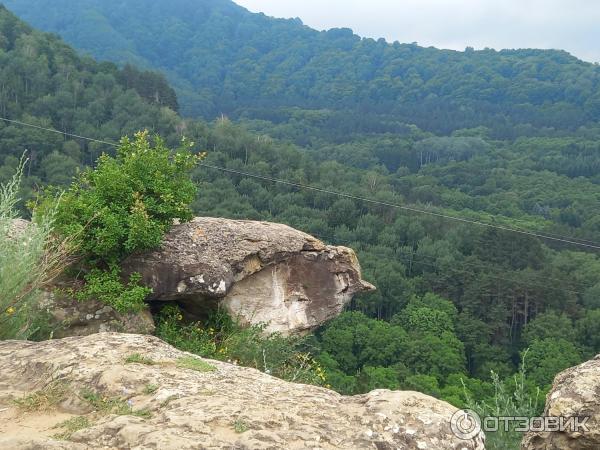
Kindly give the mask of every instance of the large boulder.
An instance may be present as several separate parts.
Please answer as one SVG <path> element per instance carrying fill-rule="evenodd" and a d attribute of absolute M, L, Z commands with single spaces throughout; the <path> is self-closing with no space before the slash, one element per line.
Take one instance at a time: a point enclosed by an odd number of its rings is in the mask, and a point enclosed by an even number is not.
<path fill-rule="evenodd" d="M 177 225 L 168 233 L 159 249 L 146 253 L 133 255 L 124 262 L 123 267 L 126 274 L 137 272 L 142 275 L 142 282 L 153 289 L 150 301 L 177 301 L 192 314 L 199 314 L 218 303 L 244 324 L 267 323 L 267 331 L 284 333 L 308 331 L 337 316 L 356 293 L 373 289 L 372 285 L 362 280 L 359 263 L 354 252 L 346 247 L 327 246 L 317 239 L 285 225 L 272 223 L 214 218 L 197 218 L 188 223 Z"/>
<path fill-rule="evenodd" d="M 448 449 L 483 450 L 484 436 L 480 434 L 469 440 L 460 440 L 451 433 L 450 421 L 457 409 L 442 401 L 414 392 L 375 391 L 365 395 L 345 397 L 323 388 L 286 382 L 255 370 L 198 358 L 178 350 L 151 336 L 103 333 L 85 337 L 76 337 L 39 343 L 11 341 L 0 342 L 0 449 L 159 449 L 163 450 L 206 449 L 405 449 Z"/>
<path fill-rule="evenodd" d="M 552 388 L 547 397 L 544 416 L 566 420 L 573 419 L 572 425 L 566 426 L 564 431 L 548 431 L 530 432 L 524 438 L 522 448 L 526 450 L 600 450 L 600 355 L 596 358 L 580 365 L 566 370 L 556 376 Z M 579 418 L 578 427 L 575 422 L 575 418 Z"/>

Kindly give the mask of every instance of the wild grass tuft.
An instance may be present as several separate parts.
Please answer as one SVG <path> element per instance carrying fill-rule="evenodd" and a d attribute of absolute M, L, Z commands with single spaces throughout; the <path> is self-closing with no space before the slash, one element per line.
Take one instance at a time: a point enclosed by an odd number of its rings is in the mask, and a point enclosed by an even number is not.
<path fill-rule="evenodd" d="M 249 430 L 249 426 L 242 420 L 238 419 L 233 423 L 234 431 L 237 433 L 241 434 Z"/>
<path fill-rule="evenodd" d="M 161 387 L 157 384 L 147 383 L 144 388 L 143 393 L 147 395 L 151 395 L 158 391 L 158 389 Z"/>
<path fill-rule="evenodd" d="M 43 388 L 19 399 L 14 400 L 14 402 L 22 411 L 32 412 L 47 411 L 53 409 L 63 401 L 65 400 L 68 390 L 67 384 L 60 381 L 55 381 Z"/>
<path fill-rule="evenodd" d="M 113 397 L 103 396 L 98 393 L 91 390 L 83 390 L 80 396 L 89 403 L 93 407 L 95 411 L 103 415 L 108 415 L 112 414 L 117 415 L 127 415 L 145 418 L 151 418 L 151 412 L 146 409 L 134 410 L 130 402 L 119 397 Z"/>
<path fill-rule="evenodd" d="M 524 417 L 531 418 L 539 415 L 540 390 L 527 381 L 526 365 L 527 351 L 523 355 L 519 371 L 512 379 L 502 382 L 498 374 L 491 372 L 495 393 L 492 403 L 474 401 L 465 389 L 465 396 L 467 400 L 467 408 L 476 412 L 481 418 L 490 417 Z M 512 450 L 519 449 L 524 434 L 515 430 L 516 425 L 512 425 L 507 431 L 501 426 L 497 432 L 486 433 L 486 450 Z"/>
<path fill-rule="evenodd" d="M 49 209 L 40 215 L 34 210 L 31 222 L 19 227 L 14 226 L 19 215 L 17 207 L 20 201 L 19 192 L 24 168 L 27 160 L 23 157 L 13 177 L 9 182 L 0 185 L 0 340 L 11 339 L 29 339 L 37 333 L 45 321 L 38 306 L 42 289 L 47 286 L 70 264 L 75 248 L 73 239 L 68 238 L 64 239 L 56 238 L 53 232 L 56 210 Z"/>
<path fill-rule="evenodd" d="M 129 355 L 125 360 L 126 365 L 127 364 L 132 364 L 134 363 L 146 365 L 155 365 L 156 363 L 155 361 L 150 358 L 145 357 L 138 353 L 136 353 Z"/>
<path fill-rule="evenodd" d="M 199 359 L 192 357 L 182 357 L 177 360 L 177 367 L 181 368 L 188 369 L 200 372 L 212 372 L 217 370 L 216 367 Z"/>
<path fill-rule="evenodd" d="M 78 416 L 66 420 L 56 425 L 54 428 L 63 429 L 63 432 L 57 434 L 52 437 L 59 440 L 70 440 L 72 435 L 78 431 L 90 427 L 92 424 L 88 418 L 84 416 Z"/>

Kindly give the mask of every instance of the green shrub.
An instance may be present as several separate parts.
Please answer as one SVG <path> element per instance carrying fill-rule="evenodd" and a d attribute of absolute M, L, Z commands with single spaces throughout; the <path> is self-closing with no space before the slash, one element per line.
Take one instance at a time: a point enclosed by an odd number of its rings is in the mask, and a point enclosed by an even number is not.
<path fill-rule="evenodd" d="M 176 348 L 208 358 L 226 361 L 246 367 L 251 367 L 289 381 L 320 385 L 326 385 L 325 374 L 320 366 L 308 352 L 302 350 L 303 340 L 299 338 L 285 337 L 278 334 L 265 334 L 263 326 L 242 327 L 221 311 L 216 311 L 203 323 L 184 324 L 182 313 L 176 306 L 166 306 L 158 316 L 156 335 Z"/>
<path fill-rule="evenodd" d="M 119 311 L 136 310 L 141 308 L 149 290 L 139 285 L 139 276 L 133 275 L 127 283 L 122 281 L 119 264 L 129 254 L 158 247 L 164 235 L 176 220 L 189 221 L 193 216 L 190 206 L 198 191 L 189 174 L 202 156 L 193 155 L 190 150 L 192 144 L 183 141 L 181 148 L 174 152 L 168 149 L 160 138 L 156 137 L 151 144 L 146 131 L 137 133 L 134 139 L 123 138 L 114 157 L 105 154 L 100 157 L 95 168 L 88 168 L 78 176 L 62 197 L 56 209 L 56 228 L 62 235 L 76 238 L 80 246 L 86 286 L 74 295 L 79 299 L 98 298 Z M 44 206 L 53 205 L 55 197 L 50 190 L 44 198 Z"/>
<path fill-rule="evenodd" d="M 199 158 L 190 152 L 190 144 L 184 143 L 183 147 L 173 153 L 165 146 L 163 141 L 157 137 L 153 146 L 149 141 L 147 132 L 136 133 L 134 141 L 123 137 L 115 158 L 105 154 L 99 158 L 96 168 L 85 170 L 74 182 L 63 196 L 57 215 L 57 229 L 65 234 L 80 236 L 81 249 L 87 261 L 97 264 L 112 265 L 133 252 L 151 249 L 160 245 L 162 238 L 172 225 L 174 219 L 189 220 L 194 216 L 189 206 L 196 196 L 196 187 L 189 176 Z"/>
<path fill-rule="evenodd" d="M 120 270 L 117 266 L 113 266 L 108 270 L 92 269 L 89 273 L 85 275 L 85 283 L 84 287 L 77 291 L 73 291 L 74 297 L 80 301 L 84 301 L 91 298 L 97 299 L 112 307 L 119 312 L 138 311 L 142 310 L 145 306 L 144 300 L 152 291 L 151 289 L 140 285 L 141 276 L 135 273 L 130 276 L 129 281 L 125 284 L 121 279 Z"/>
<path fill-rule="evenodd" d="M 22 230 L 15 229 L 13 220 L 18 217 L 17 205 L 19 201 L 18 193 L 26 161 L 23 157 L 11 181 L 0 185 L 0 339 L 30 339 L 38 335 L 47 324 L 45 313 L 38 308 L 40 290 L 54 279 L 68 263 L 73 247 L 71 239 L 61 240 L 55 238 L 53 231 L 56 209 L 51 207 L 43 213 L 34 212 L 31 223 Z"/>

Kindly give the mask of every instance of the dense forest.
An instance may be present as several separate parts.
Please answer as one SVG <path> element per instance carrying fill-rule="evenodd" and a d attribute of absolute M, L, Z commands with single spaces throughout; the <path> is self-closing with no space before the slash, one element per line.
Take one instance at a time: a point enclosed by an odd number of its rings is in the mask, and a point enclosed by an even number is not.
<path fill-rule="evenodd" d="M 111 1 L 93 2 L 97 9 L 120 16 L 120 22 L 97 14 L 89 17 L 106 25 L 89 27 L 94 32 L 116 33 L 117 25 L 132 32 L 125 44 L 112 49 L 122 57 L 103 53 L 107 48 L 87 49 L 122 62 L 139 60 L 147 67 L 169 48 L 168 75 L 196 81 L 185 86 L 201 97 L 188 97 L 178 83 L 185 111 L 209 115 L 222 111 L 239 115 L 239 121 L 183 119 L 177 114 L 178 100 L 161 75 L 81 57 L 55 36 L 35 31 L 0 6 L 0 111 L 3 117 L 74 134 L 113 142 L 144 127 L 174 145 L 185 135 L 196 143 L 195 150 L 209 155 L 193 175 L 200 192 L 193 206 L 196 214 L 284 222 L 328 241 L 357 249 L 365 277 L 379 289 L 355 299 L 349 310 L 306 340 L 305 345 L 324 368 L 330 385 L 342 393 L 361 393 L 377 387 L 415 389 L 464 405 L 466 388 L 478 400 L 493 396 L 490 370 L 510 381 L 526 349 L 530 385 L 547 389 L 556 373 L 600 352 L 600 169 L 598 68 L 559 52 L 526 51 L 457 53 L 360 39 L 345 30 L 317 33 L 294 21 L 281 21 L 251 14 L 227 2 L 214 0 L 180 21 L 157 21 L 166 4 L 159 2 L 132 24 L 134 9 L 117 8 Z M 0 121 L 0 182 L 9 178 L 25 148 L 30 153 L 26 197 L 45 184 L 66 185 L 76 172 L 113 147 Z M 32 21 L 47 19 L 49 27 L 72 26 L 79 10 L 91 1 L 76 2 L 60 24 L 58 19 L 69 1 L 56 1 L 52 16 L 46 8 L 27 8 Z M 408 205 L 422 211 L 576 240 L 580 246 L 393 207 L 385 204 Z M 264 177 L 304 184 L 380 202 L 376 203 L 266 181 Z M 169 2 L 170 14 L 188 10 L 189 2 Z M 180 43 L 134 41 L 143 34 L 148 38 L 182 39 Z M 212 26 L 194 28 L 196 34 L 188 37 L 188 25 L 204 20 Z M 185 47 L 196 59 L 179 54 L 190 40 L 201 47 Z M 365 60 L 346 72 L 342 61 Z M 208 48 L 218 48 L 223 60 L 211 59 Z M 67 36 L 87 36 L 80 28 L 70 28 Z M 235 38 L 229 41 L 220 27 L 230 27 Z M 224 167 L 241 173 L 229 174 L 206 166 Z M 92 36 L 95 45 L 117 42 Z M 293 40 L 298 51 L 281 50 Z M 286 70 L 302 75 L 302 81 L 292 78 Z M 145 48 L 146 57 L 136 55 L 136 48 Z M 37 2 L 19 0 L 19 7 Z M 43 9 L 45 17 L 33 17 Z"/>
<path fill-rule="evenodd" d="M 600 67 L 581 61 L 563 51 L 519 50 L 448 51 L 380 40 L 361 38 L 347 28 L 319 32 L 304 26 L 300 20 L 282 20 L 251 13 L 228 0 L 103 0 L 55 0 L 50 3 L 46 0 L 4 0 L 5 4 L 26 20 L 43 30 L 58 33 L 76 48 L 99 58 L 123 64 L 129 62 L 163 71 L 177 89 L 184 114 L 211 119 L 222 113 L 234 118 L 247 117 L 288 123 L 290 107 L 343 113 L 335 125 L 356 130 L 355 122 L 360 122 L 359 132 L 395 131 L 405 123 L 414 124 L 424 130 L 446 134 L 458 129 L 487 126 L 495 139 L 575 129 L 596 123 L 600 116 Z"/>
<path fill-rule="evenodd" d="M 93 59 L 79 56 L 57 37 L 36 32 L 13 16 L 0 6 L 0 114 L 5 118 L 22 120 L 43 127 L 50 127 L 63 132 L 96 138 L 117 140 L 122 136 L 146 128 L 168 135 L 179 120 L 172 108 L 176 108 L 176 96 L 162 76 L 156 73 L 140 71 L 130 66 L 120 69 L 111 63 L 97 63 Z M 92 164 L 106 146 L 95 143 L 82 145 L 82 141 L 66 140 L 60 134 L 50 134 L 40 130 L 24 129 L 20 126 L 2 121 L 0 125 L 0 156 L 3 166 L 0 170 L 0 179 L 5 181 L 14 170 L 24 150 L 29 152 L 28 183 L 32 187 L 39 183 L 66 184 L 81 164 Z"/>

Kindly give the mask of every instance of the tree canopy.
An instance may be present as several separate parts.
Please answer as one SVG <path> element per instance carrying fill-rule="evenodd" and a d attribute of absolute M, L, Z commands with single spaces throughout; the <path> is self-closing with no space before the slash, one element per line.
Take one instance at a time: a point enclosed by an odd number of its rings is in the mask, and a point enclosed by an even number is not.
<path fill-rule="evenodd" d="M 292 107 L 309 110 L 316 120 L 336 122 L 335 132 L 343 135 L 341 128 L 359 129 L 363 132 L 397 131 L 407 124 L 414 124 L 425 130 L 440 133 L 485 126 L 496 137 L 512 137 L 543 132 L 547 129 L 572 130 L 597 122 L 600 117 L 600 67 L 579 60 L 563 51 L 526 49 L 496 51 L 491 49 L 459 52 L 359 37 L 346 28 L 318 32 L 304 25 L 299 19 L 283 20 L 252 13 L 228 0 L 157 0 L 150 3 L 139 0 L 80 0 L 55 0 L 49 12 L 45 0 L 4 0 L 6 5 L 39 28 L 60 34 L 72 45 L 99 58 L 123 64 L 127 62 L 162 70 L 176 88 L 185 114 L 210 118 L 222 113 L 235 117 L 265 119 L 275 123 L 293 123 Z M 344 116 L 343 122 L 335 119 L 336 113 Z"/>

